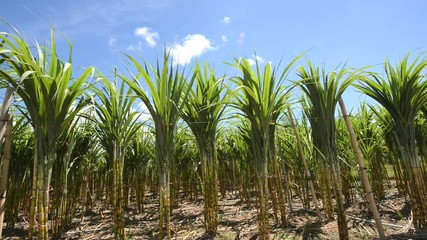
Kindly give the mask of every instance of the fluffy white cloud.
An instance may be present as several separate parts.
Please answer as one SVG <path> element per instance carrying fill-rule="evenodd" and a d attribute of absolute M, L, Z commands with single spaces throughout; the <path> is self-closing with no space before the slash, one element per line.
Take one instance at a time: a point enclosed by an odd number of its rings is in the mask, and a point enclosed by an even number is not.
<path fill-rule="evenodd" d="M 135 29 L 134 33 L 135 35 L 143 38 L 150 47 L 155 47 L 157 44 L 156 40 L 160 39 L 159 38 L 159 36 L 158 32 L 155 32 L 153 31 L 149 28 L 145 26 L 143 27 L 142 27 Z"/>
<path fill-rule="evenodd" d="M 255 64 L 257 61 L 259 65 L 260 64 L 261 64 L 265 62 L 265 59 L 259 56 L 255 56 L 254 54 L 253 58 L 248 58 L 246 59 L 251 66 Z"/>
<path fill-rule="evenodd" d="M 251 59 L 247 59 L 247 60 L 251 66 L 255 64 L 255 60 Z"/>
<path fill-rule="evenodd" d="M 133 108 L 133 111 L 140 113 L 138 120 L 142 122 L 149 120 L 151 117 L 151 116 L 148 109 L 144 103 L 143 102 L 139 102 L 141 103 L 137 104 L 137 109 Z"/>
<path fill-rule="evenodd" d="M 265 59 L 259 56 L 254 56 L 255 58 L 258 62 L 259 63 L 264 63 L 265 60 L 263 60 Z"/>
<path fill-rule="evenodd" d="M 145 114 L 149 114 L 149 111 L 147 107 L 144 103 L 144 102 L 141 101 L 138 105 L 138 111 Z"/>
<path fill-rule="evenodd" d="M 128 52 L 129 50 L 132 51 L 142 51 L 142 42 L 138 42 L 136 45 L 132 44 L 127 47 Z"/>
<path fill-rule="evenodd" d="M 222 38 L 221 38 L 223 42 L 227 42 L 228 40 L 228 38 L 224 35 L 223 34 Z"/>
<path fill-rule="evenodd" d="M 226 16 L 220 21 L 223 23 L 227 25 L 231 23 L 231 18 L 227 16 Z"/>
<path fill-rule="evenodd" d="M 208 51 L 214 49 L 210 40 L 203 35 L 199 34 L 195 34 L 193 35 L 187 35 L 184 39 L 182 44 L 176 43 L 170 47 L 170 50 L 173 60 L 174 65 L 178 64 L 185 65 L 191 62 L 191 59 L 194 57 L 199 56 Z"/>
<path fill-rule="evenodd" d="M 117 43 L 117 39 L 113 37 L 108 40 L 108 44 L 111 48 L 113 46 Z"/>

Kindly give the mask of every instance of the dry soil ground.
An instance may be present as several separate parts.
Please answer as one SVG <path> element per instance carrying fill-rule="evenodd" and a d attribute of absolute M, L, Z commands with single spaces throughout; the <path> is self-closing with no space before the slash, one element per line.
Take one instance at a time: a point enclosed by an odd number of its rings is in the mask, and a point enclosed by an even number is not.
<path fill-rule="evenodd" d="M 219 228 L 219 234 L 214 238 L 204 235 L 203 220 L 203 201 L 193 202 L 181 201 L 179 207 L 172 212 L 173 239 L 257 239 L 257 209 L 241 202 L 237 197 L 231 195 L 220 199 Z M 294 196 L 293 203 L 293 211 L 288 215 L 289 223 L 285 226 L 274 225 L 273 216 L 271 216 L 271 239 L 338 239 L 337 226 L 336 221 L 319 223 L 314 212 L 303 209 L 298 198 Z M 391 239 L 427 239 L 427 231 L 414 231 L 410 226 L 410 207 L 405 203 L 404 198 L 397 195 L 395 191 L 389 189 L 386 199 L 380 202 L 379 207 L 387 236 Z M 76 217 L 72 225 L 68 227 L 63 239 L 113 239 L 111 215 L 110 209 L 97 208 L 91 213 L 86 215 L 84 223 L 80 223 L 80 216 Z M 157 199 L 148 194 L 146 198 L 145 211 L 138 214 L 132 206 L 126 212 L 126 233 L 129 239 L 156 239 L 156 231 L 158 220 L 158 203 Z M 360 202 L 347 206 L 348 225 L 350 229 L 350 239 L 374 239 L 376 235 L 374 224 L 370 220 L 370 214 L 368 205 Z M 22 221 L 16 229 L 4 231 L 5 239 L 25 239 L 26 233 L 26 224 Z"/>

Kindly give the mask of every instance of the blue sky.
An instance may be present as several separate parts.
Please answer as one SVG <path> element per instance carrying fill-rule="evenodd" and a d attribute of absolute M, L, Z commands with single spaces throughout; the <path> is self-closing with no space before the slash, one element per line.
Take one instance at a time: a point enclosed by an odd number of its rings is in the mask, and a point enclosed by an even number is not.
<path fill-rule="evenodd" d="M 295 0 L 269 1 L 233 0 L 223 1 L 201 0 L 197 1 L 181 0 L 105 0 L 101 1 L 89 0 L 57 1 L 39 0 L 13 0 L 1 5 L 0 16 L 19 29 L 28 39 L 43 42 L 48 40 L 50 25 L 69 38 L 74 46 L 74 67 L 79 68 L 94 66 L 107 75 L 111 73 L 114 66 L 124 70 L 124 59 L 122 51 L 135 56 L 140 55 L 154 63 L 157 55 L 161 55 L 165 46 L 171 50 L 176 62 L 192 65 L 196 57 L 214 66 L 219 76 L 228 70 L 224 62 L 232 62 L 234 57 L 245 57 L 254 59 L 253 54 L 255 50 L 261 62 L 278 63 L 282 57 L 285 63 L 309 48 L 307 55 L 315 64 L 326 64 L 326 68 L 332 70 L 339 64 L 348 61 L 348 66 L 357 68 L 369 65 L 377 65 L 373 69 L 380 71 L 379 66 L 387 56 L 393 63 L 411 51 L 422 52 L 426 51 L 427 33 L 426 29 L 427 17 L 425 13 L 427 2 L 420 0 L 409 1 L 397 0 L 353 0 L 349 1 L 329 0 Z M 357 105 L 361 95 L 350 89 L 344 97 L 350 106 Z M 61 49 L 65 58 L 67 51 L 64 45 Z M 0 31 L 6 31 L 5 25 L 0 25 Z"/>

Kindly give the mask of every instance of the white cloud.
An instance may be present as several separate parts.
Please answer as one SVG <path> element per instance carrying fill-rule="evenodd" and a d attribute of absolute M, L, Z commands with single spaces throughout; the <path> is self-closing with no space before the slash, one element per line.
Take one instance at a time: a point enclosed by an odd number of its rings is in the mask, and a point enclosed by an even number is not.
<path fill-rule="evenodd" d="M 258 62 L 259 63 L 264 63 L 265 60 L 263 60 L 265 59 L 259 56 L 254 56 L 255 58 Z"/>
<path fill-rule="evenodd" d="M 150 47 L 154 47 L 157 45 L 156 40 L 160 39 L 159 38 L 159 36 L 158 32 L 155 32 L 151 30 L 152 29 L 145 26 L 143 27 L 142 27 L 135 29 L 134 33 L 135 35 L 143 38 Z"/>
<path fill-rule="evenodd" d="M 139 116 L 139 120 L 141 121 L 145 121 L 150 119 L 151 117 L 151 116 L 148 109 L 144 103 L 142 102 L 140 102 L 137 107 L 136 111 L 142 114 Z"/>
<path fill-rule="evenodd" d="M 127 47 L 128 52 L 129 50 L 132 51 L 142 51 L 142 42 L 138 42 L 137 45 L 132 44 Z"/>
<path fill-rule="evenodd" d="M 255 60 L 251 59 L 247 59 L 247 60 L 250 65 L 251 66 L 255 64 Z"/>
<path fill-rule="evenodd" d="M 238 44 L 242 45 L 244 42 L 244 40 L 246 36 L 247 35 L 243 32 L 242 31 L 239 35 L 238 42 Z"/>
<path fill-rule="evenodd" d="M 117 43 L 117 39 L 113 37 L 108 40 L 108 44 L 111 48 L 113 46 Z"/>
<path fill-rule="evenodd" d="M 227 42 L 228 40 L 228 38 L 224 35 L 223 34 L 222 38 L 221 38 L 223 42 Z"/>
<path fill-rule="evenodd" d="M 255 56 L 254 54 L 253 58 L 248 58 L 246 59 L 251 66 L 255 64 L 256 64 L 257 61 L 258 63 L 259 64 L 263 64 L 265 61 L 265 59 L 259 56 Z"/>
<path fill-rule="evenodd" d="M 137 115 L 138 119 L 137 122 L 145 122 L 151 119 L 151 116 L 148 109 L 145 104 L 141 101 L 142 102 L 136 103 L 136 107 L 134 104 L 134 107 L 131 107 L 131 112 L 135 112 L 139 114 Z"/>
<path fill-rule="evenodd" d="M 138 111 L 142 113 L 148 113 L 149 115 L 149 111 L 147 107 L 144 103 L 144 102 L 141 101 L 138 105 Z"/>
<path fill-rule="evenodd" d="M 176 43 L 170 47 L 170 49 L 174 64 L 179 64 L 184 65 L 190 63 L 192 58 L 199 56 L 208 51 L 214 49 L 210 40 L 203 35 L 199 34 L 192 35 L 187 35 L 184 39 L 182 44 Z"/>
<path fill-rule="evenodd" d="M 220 21 L 223 23 L 227 25 L 231 23 L 231 18 L 227 16 L 226 16 Z"/>

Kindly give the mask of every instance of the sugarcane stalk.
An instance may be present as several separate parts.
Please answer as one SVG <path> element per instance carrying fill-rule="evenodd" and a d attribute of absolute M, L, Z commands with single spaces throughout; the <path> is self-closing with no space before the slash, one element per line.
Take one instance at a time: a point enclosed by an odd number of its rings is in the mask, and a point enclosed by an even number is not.
<path fill-rule="evenodd" d="M 308 180 L 310 187 L 311 192 L 317 215 L 320 222 L 324 221 L 323 220 L 320 211 L 317 197 L 314 185 L 313 179 L 309 170 L 304 151 L 301 142 L 300 136 L 295 123 L 292 112 L 290 108 L 288 108 L 288 114 L 290 122 L 295 133 L 295 137 L 297 142 L 297 145 L 300 156 L 303 163 L 304 169 L 306 173 L 306 176 Z"/>
<path fill-rule="evenodd" d="M 359 166 L 360 174 L 363 186 L 364 186 L 366 196 L 371 208 L 372 213 L 376 224 L 377 229 L 380 239 L 385 239 L 385 235 L 383 227 L 381 221 L 379 213 L 368 177 L 365 165 L 364 165 L 362 153 L 360 150 L 354 130 L 343 100 L 341 96 L 339 99 L 339 103 L 341 110 L 343 116 L 350 136 L 352 147 L 356 156 L 356 159 Z"/>
<path fill-rule="evenodd" d="M 9 166 L 11 155 L 12 135 L 13 119 L 11 116 L 10 118 L 7 122 L 5 136 L 4 134 L 5 139 L 3 155 L 2 162 L 1 181 L 0 184 L 0 239 L 2 238 L 2 234 L 3 224 L 5 209 L 5 205 L 7 189 L 7 184 L 9 176 Z"/>
<path fill-rule="evenodd" d="M 33 165 L 32 186 L 31 202 L 30 206 L 29 221 L 28 239 L 33 239 L 34 235 L 34 229 L 36 221 L 36 215 L 37 207 L 38 203 L 37 202 L 39 193 L 38 190 L 38 149 L 37 144 L 35 144 L 34 149 Z"/>
<path fill-rule="evenodd" d="M 9 170 L 10 156 L 12 136 L 12 118 L 9 114 L 9 109 L 13 100 L 13 88 L 9 87 L 6 90 L 4 101 L 0 116 L 0 150 L 2 147 L 3 139 L 5 136 L 5 145 L 2 162 L 2 166 L 0 184 L 0 239 L 2 236 L 3 222 L 4 218 L 5 206 L 7 186 L 9 175 Z"/>

